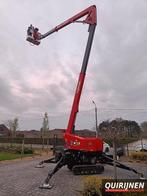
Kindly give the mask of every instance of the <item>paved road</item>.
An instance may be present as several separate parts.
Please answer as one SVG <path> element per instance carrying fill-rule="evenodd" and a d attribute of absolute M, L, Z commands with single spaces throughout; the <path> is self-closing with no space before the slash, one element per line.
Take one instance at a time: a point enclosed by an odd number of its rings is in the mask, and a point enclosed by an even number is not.
<path fill-rule="evenodd" d="M 41 190 L 38 188 L 39 186 L 44 180 L 47 174 L 48 170 L 51 170 L 54 166 L 54 164 L 50 164 L 45 167 L 41 169 L 37 169 L 33 167 L 39 162 L 39 159 L 34 158 L 36 159 L 30 160 L 14 161 L 12 162 L 0 163 L 0 196 L 70 196 L 76 196 L 77 194 L 76 190 L 79 189 L 82 183 L 84 177 L 82 176 L 75 176 L 65 167 L 62 168 L 53 178 L 53 183 L 56 185 L 50 190 Z M 118 170 L 118 178 L 130 179 L 131 178 L 137 178 L 137 176 L 131 172 L 119 169 Z M 138 163 L 134 164 L 130 163 L 128 164 L 132 166 L 136 169 L 139 169 L 139 171 L 144 173 L 144 174 L 147 179 L 147 175 L 146 164 L 140 164 Z M 114 176 L 113 175 L 113 167 L 109 166 L 105 166 L 105 172 L 100 176 L 110 177 Z"/>

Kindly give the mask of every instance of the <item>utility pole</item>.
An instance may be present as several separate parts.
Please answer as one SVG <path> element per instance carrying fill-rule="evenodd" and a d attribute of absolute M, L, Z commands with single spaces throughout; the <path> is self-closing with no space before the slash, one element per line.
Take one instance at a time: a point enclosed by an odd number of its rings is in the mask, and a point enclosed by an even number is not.
<path fill-rule="evenodd" d="M 98 125 L 97 116 L 97 108 L 96 103 L 92 100 L 93 105 L 94 103 L 95 109 L 95 123 L 96 133 L 96 137 L 98 137 L 98 128 L 97 123 Z"/>

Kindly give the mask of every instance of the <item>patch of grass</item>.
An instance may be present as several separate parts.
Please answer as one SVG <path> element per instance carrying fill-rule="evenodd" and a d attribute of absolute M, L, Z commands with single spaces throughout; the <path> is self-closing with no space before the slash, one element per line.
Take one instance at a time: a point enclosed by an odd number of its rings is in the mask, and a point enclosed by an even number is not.
<path fill-rule="evenodd" d="M 16 158 L 21 158 L 21 154 L 12 153 L 8 152 L 0 152 L 0 161 L 9 160 L 18 159 Z M 32 154 L 26 154 L 28 155 L 23 155 L 23 157 L 30 156 L 32 156 Z"/>
<path fill-rule="evenodd" d="M 21 155 L 12 153 L 4 152 L 0 152 L 0 161 L 6 160 L 10 160 L 20 158 L 20 156 Z"/>

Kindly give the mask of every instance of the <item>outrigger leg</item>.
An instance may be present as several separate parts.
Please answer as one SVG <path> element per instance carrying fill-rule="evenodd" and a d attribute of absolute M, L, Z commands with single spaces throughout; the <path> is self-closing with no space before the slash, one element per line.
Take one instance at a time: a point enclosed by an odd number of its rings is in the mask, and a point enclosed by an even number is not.
<path fill-rule="evenodd" d="M 50 183 L 49 182 L 53 175 L 66 164 L 65 161 L 65 156 L 63 155 L 60 159 L 59 161 L 53 170 L 54 171 L 49 172 L 47 178 L 46 177 L 45 182 L 38 188 L 45 189 L 50 189 L 54 186 L 50 185 Z"/>
<path fill-rule="evenodd" d="M 50 158 L 42 161 L 37 165 L 34 167 L 39 168 L 43 168 L 44 167 L 44 163 L 56 163 L 55 158 L 54 156 Z"/>
<path fill-rule="evenodd" d="M 127 170 L 131 171 L 138 175 L 140 179 L 144 179 L 144 178 L 143 174 L 139 172 L 133 168 L 132 168 L 121 163 L 117 161 L 115 161 L 116 167 Z M 107 155 L 103 155 L 106 160 L 106 164 L 113 166 L 114 166 L 114 160 L 108 156 Z"/>

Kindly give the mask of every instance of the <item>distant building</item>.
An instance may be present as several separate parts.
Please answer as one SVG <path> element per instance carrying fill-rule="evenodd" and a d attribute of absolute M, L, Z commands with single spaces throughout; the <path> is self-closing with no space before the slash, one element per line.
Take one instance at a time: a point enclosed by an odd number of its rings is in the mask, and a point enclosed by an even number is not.
<path fill-rule="evenodd" d="M 16 137 L 20 137 L 21 139 L 21 137 L 30 138 L 39 138 L 43 137 L 41 135 L 41 131 L 37 130 L 26 130 L 22 131 L 16 131 Z M 45 137 L 48 138 L 56 138 L 54 137 L 62 139 L 64 136 L 64 134 L 66 130 L 64 129 L 55 129 L 51 130 L 47 131 L 47 132 Z M 75 135 L 81 136 L 84 137 L 95 137 L 95 135 L 96 135 L 94 131 L 91 131 L 87 129 L 83 129 L 85 130 L 77 130 L 75 131 Z M 4 124 L 0 124 L 0 137 L 9 137 L 11 136 L 11 132 Z"/>
<path fill-rule="evenodd" d="M 61 139 L 64 137 L 65 129 L 52 129 L 54 130 L 49 130 L 48 134 L 49 138 L 56 138 L 54 137 L 58 138 L 62 138 Z"/>
<path fill-rule="evenodd" d="M 20 137 L 18 136 L 22 137 L 22 136 L 26 138 L 39 138 L 43 137 L 41 135 L 41 131 L 35 130 L 28 130 L 30 131 L 24 130 L 26 131 L 17 131 L 17 136 Z M 54 130 L 50 130 L 46 132 L 45 138 L 56 138 L 54 137 L 62 139 L 64 137 L 65 129 L 52 129 Z M 95 137 L 95 135 L 96 135 L 94 131 L 90 131 L 90 130 L 85 129 L 83 130 L 76 130 L 75 133 L 76 135 L 84 137 Z"/>
<path fill-rule="evenodd" d="M 41 135 L 40 131 L 36 130 L 26 130 L 22 131 L 17 131 L 16 136 L 19 137 L 32 138 L 40 138 L 41 136 Z"/>
<path fill-rule="evenodd" d="M 84 137 L 96 137 L 96 133 L 97 132 L 86 129 L 82 129 L 84 130 L 76 130 L 75 133 L 76 135 Z"/>
<path fill-rule="evenodd" d="M 79 136 L 86 137 L 95 137 L 96 135 L 96 133 L 95 132 L 90 130 L 85 129 L 83 130 L 76 130 L 74 134 Z M 52 138 L 56 137 L 59 138 L 63 138 L 64 137 L 65 129 L 53 129 L 55 130 L 50 130 L 49 133 L 49 137 Z"/>
<path fill-rule="evenodd" d="M 9 137 L 11 134 L 10 130 L 3 124 L 0 124 L 0 136 L 3 137 Z"/>

